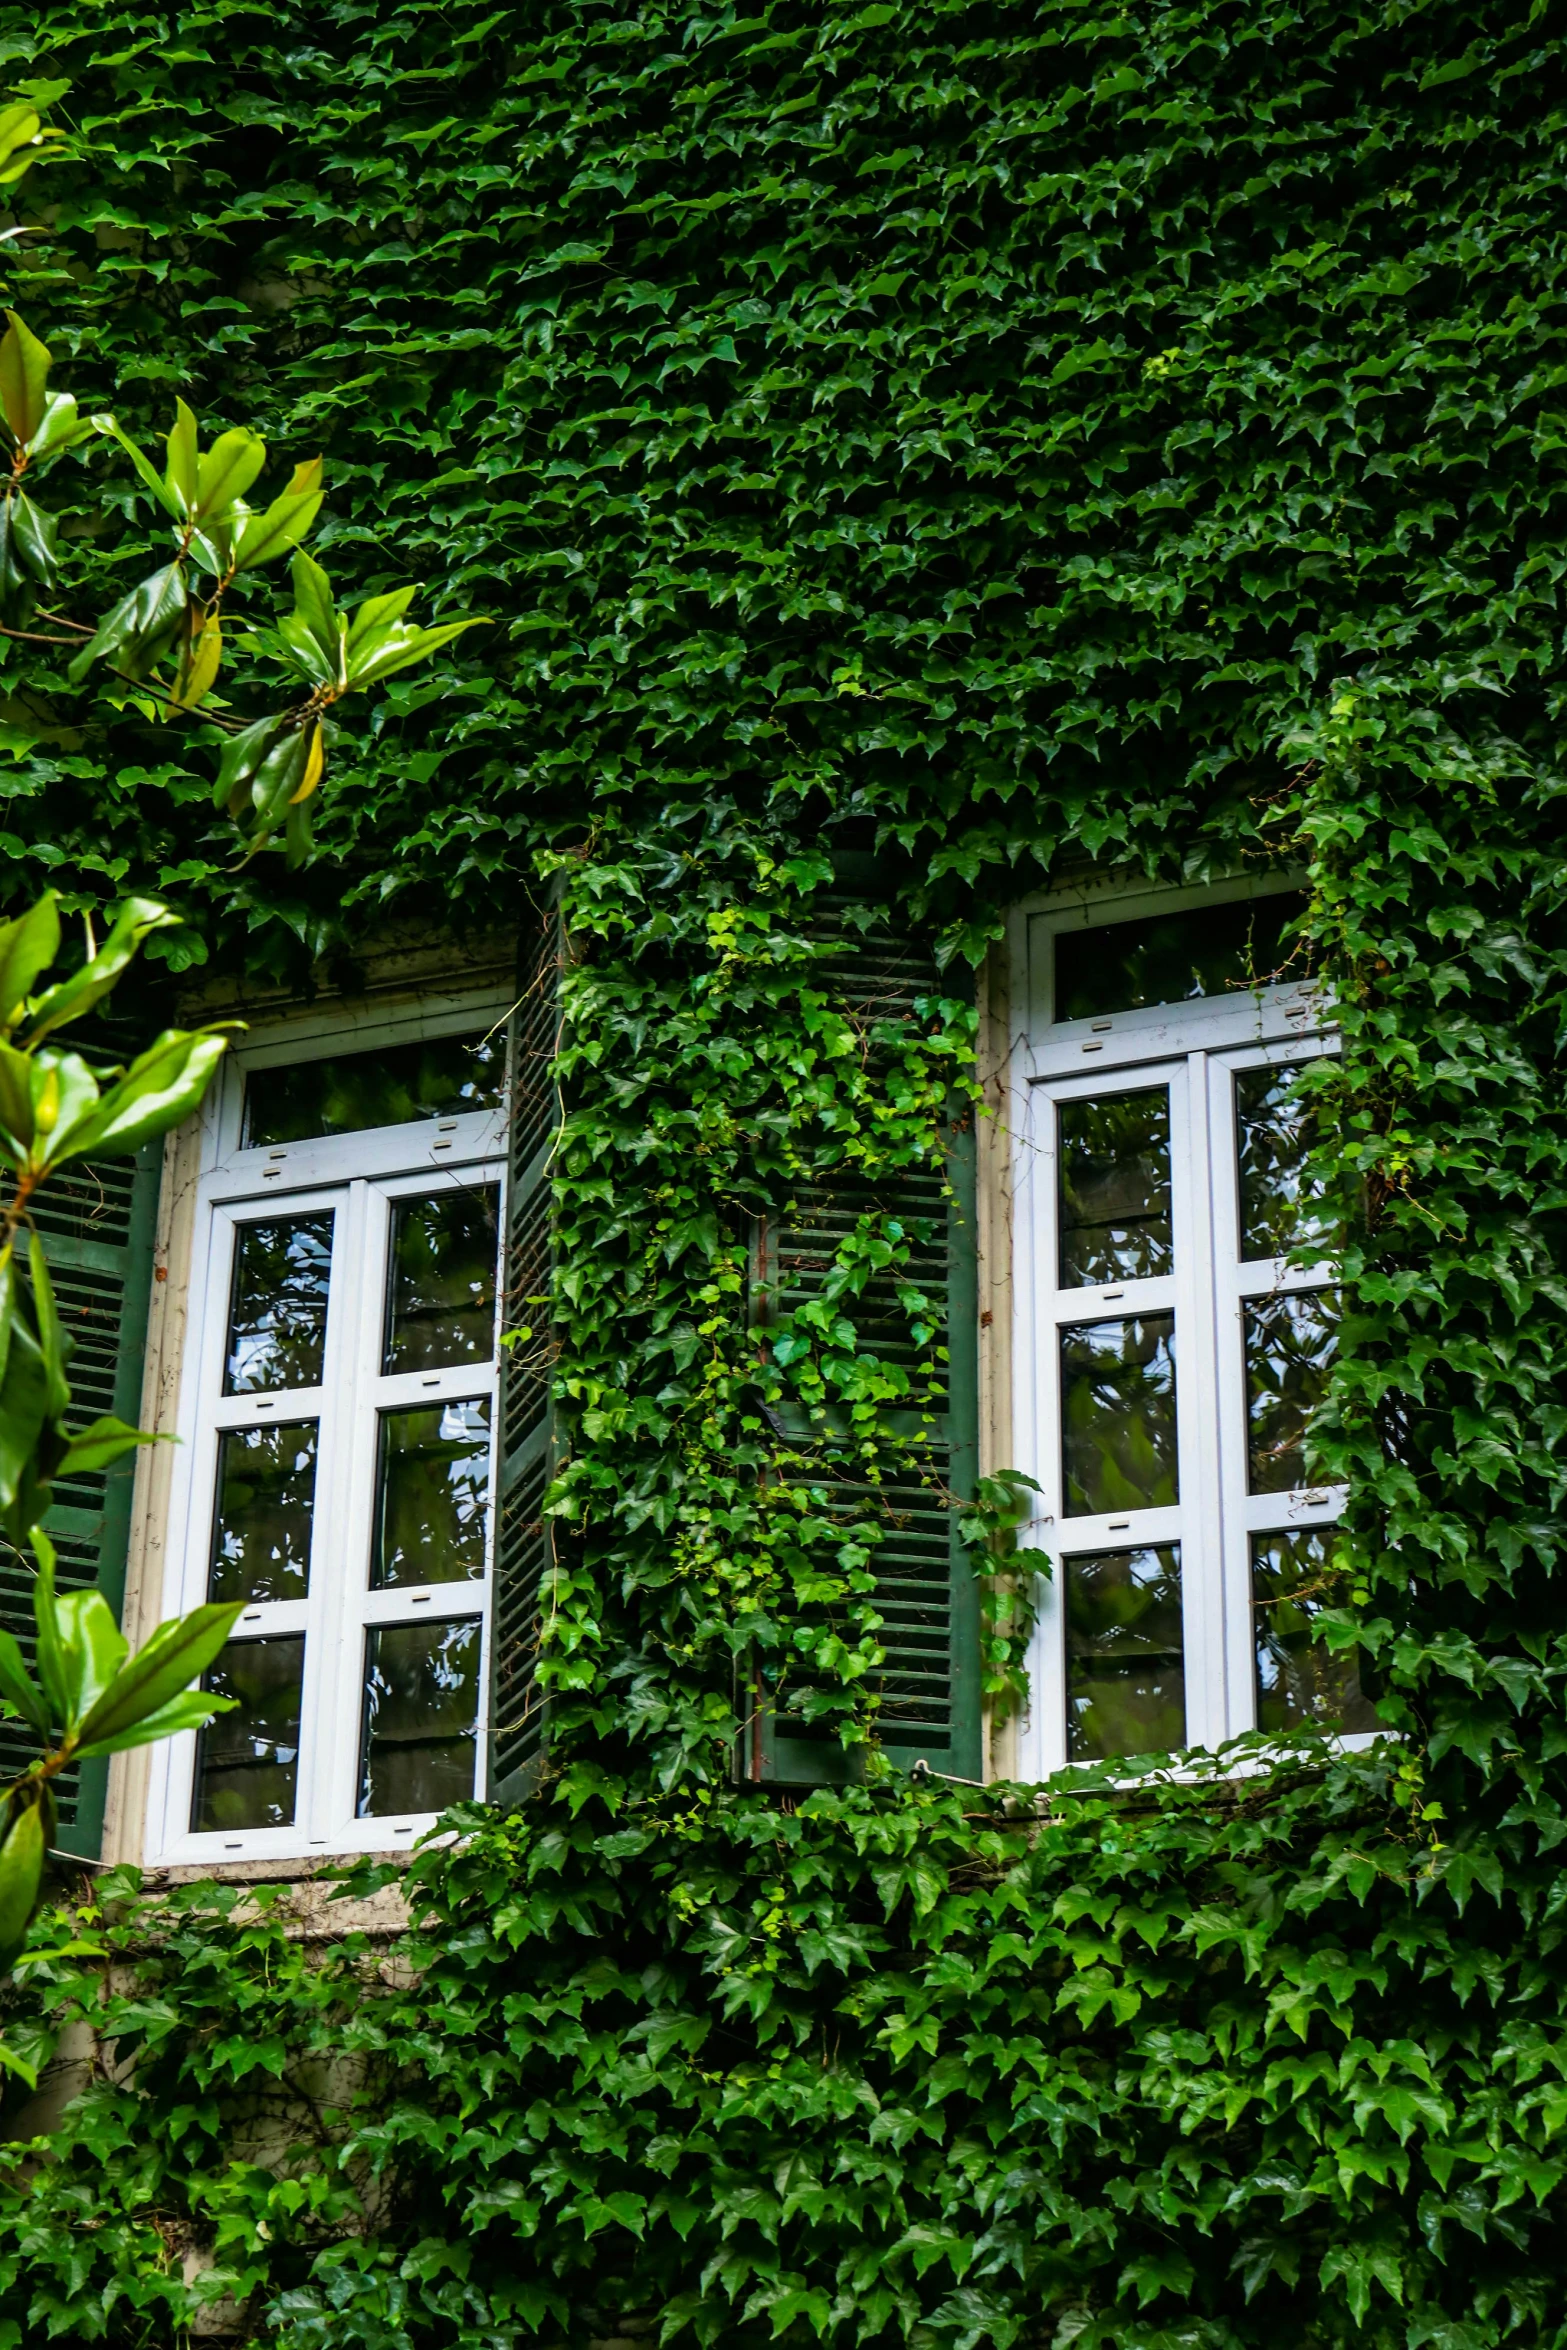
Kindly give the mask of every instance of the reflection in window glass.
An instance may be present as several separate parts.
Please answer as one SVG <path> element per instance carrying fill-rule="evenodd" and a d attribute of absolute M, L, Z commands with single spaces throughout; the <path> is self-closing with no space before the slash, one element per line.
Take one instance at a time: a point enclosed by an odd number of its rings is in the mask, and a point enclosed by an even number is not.
<path fill-rule="evenodd" d="M 1064 1560 L 1067 1661 L 1068 1758 L 1082 1760 L 1170 1751 L 1186 1744 L 1180 1562 L 1178 1545 L 1159 1545 Z"/>
<path fill-rule="evenodd" d="M 382 1415 L 380 1426 L 377 1527 L 372 1582 L 377 1589 L 483 1577 L 484 1570 L 490 1455 L 489 1404 L 484 1398 Z"/>
<path fill-rule="evenodd" d="M 391 1260 L 384 1370 L 388 1373 L 433 1369 L 489 1360 L 493 1354 L 498 1239 L 496 1186 L 445 1190 L 431 1197 L 397 1202 L 392 1215 Z"/>
<path fill-rule="evenodd" d="M 1305 898 L 1293 892 L 1133 922 L 1062 930 L 1055 935 L 1055 1017 L 1058 1022 L 1109 1016 L 1131 1009 L 1230 994 L 1239 989 L 1304 976 L 1307 967 L 1293 941 L 1283 935 L 1304 911 Z"/>
<path fill-rule="evenodd" d="M 244 1147 L 275 1146 L 312 1138 L 497 1109 L 502 1101 L 504 1074 L 504 1033 L 419 1041 L 249 1071 L 245 1081 Z"/>
<path fill-rule="evenodd" d="M 1236 1080 L 1237 1139 L 1240 1185 L 1241 1255 L 1244 1262 L 1279 1257 L 1298 1246 L 1333 1240 L 1333 1224 L 1321 1187 L 1309 1170 L 1308 1159 L 1316 1138 L 1316 1122 L 1309 1105 L 1295 1089 L 1296 1068 L 1264 1068 L 1239 1073 Z"/>
<path fill-rule="evenodd" d="M 1336 1349 L 1337 1299 L 1333 1291 L 1314 1291 L 1257 1298 L 1244 1304 L 1244 1323 L 1247 1395 L 1249 1490 L 1255 1494 L 1289 1491 L 1306 1484 L 1305 1437 L 1310 1419 L 1320 1403 Z"/>
<path fill-rule="evenodd" d="M 478 1619 L 375 1627 L 367 1633 L 358 1816 L 437 1812 L 474 1794 L 481 1629 Z"/>
<path fill-rule="evenodd" d="M 216 1716 L 198 1735 L 191 1827 L 194 1832 L 239 1831 L 290 1825 L 294 1820 L 299 1749 L 304 1636 L 300 1635 L 230 1643 L 201 1683 L 204 1691 L 236 1700 L 235 1710 Z"/>
<path fill-rule="evenodd" d="M 1174 1505 L 1178 1498 L 1174 1316 L 1166 1313 L 1124 1317 L 1062 1330 L 1062 1364 L 1063 1461 L 1068 1517 Z"/>
<path fill-rule="evenodd" d="M 329 1211 L 236 1226 L 225 1394 L 317 1387 L 322 1379 L 334 1215 Z"/>
<path fill-rule="evenodd" d="M 219 1438 L 217 1496 L 209 1600 L 255 1602 L 303 1598 L 307 1596 L 316 1464 L 316 1423 L 302 1422 L 223 1431 Z"/>
<path fill-rule="evenodd" d="M 1172 1269 L 1169 1094 L 1163 1089 L 1060 1104 L 1059 1115 L 1060 1191 L 1060 1286 L 1071 1287 L 1162 1276 Z"/>
<path fill-rule="evenodd" d="M 1330 1649 L 1312 1633 L 1321 1611 L 1341 1604 L 1341 1578 L 1332 1570 L 1331 1557 L 1335 1528 L 1311 1528 L 1253 1534 L 1251 1552 L 1258 1728 L 1283 1732 L 1310 1722 L 1347 1733 L 1373 1732 L 1381 1725 L 1360 1684 L 1358 1651 Z"/>

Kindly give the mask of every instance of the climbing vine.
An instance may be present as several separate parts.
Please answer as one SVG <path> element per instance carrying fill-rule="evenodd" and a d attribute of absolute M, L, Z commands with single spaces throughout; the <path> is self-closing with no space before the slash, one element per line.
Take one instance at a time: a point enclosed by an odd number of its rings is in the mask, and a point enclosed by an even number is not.
<path fill-rule="evenodd" d="M 1558 2343 L 1566 2080 L 1558 1850 L 1567 1829 L 1559 1598 L 1563 1204 L 1561 70 L 1544 21 L 1490 7 L 1152 5 L 1120 15 L 1011 6 L 536 8 L 61 4 L 46 34 L 0 8 L 3 54 L 62 81 L 80 155 L 57 163 L 25 300 L 69 389 L 147 443 L 172 391 L 336 482 L 316 542 L 355 597 L 407 571 L 498 623 L 391 690 L 320 823 L 317 861 L 232 868 L 207 783 L 138 718 L 7 651 L 2 832 L 19 899 L 45 877 L 84 899 L 155 887 L 188 916 L 168 952 L 283 979 L 343 966 L 390 917 L 504 922 L 558 875 L 569 934 L 555 1310 L 565 1541 L 549 1653 L 558 1735 L 543 1797 L 417 1863 L 410 1935 L 305 1943 L 270 1890 L 98 1883 L 77 1957 L 34 1969 L 5 2029 L 79 2067 L 73 2100 L 0 2176 L 0 2344 L 166 2341 L 208 2298 L 223 2322 L 287 2348 L 614 2342 L 1182 2345 Z M 1017 896 L 1089 864 L 1179 879 L 1299 859 L 1345 1045 L 1322 1159 L 1346 1206 L 1344 1346 L 1317 1450 L 1351 1491 L 1334 1637 L 1364 1648 L 1393 1741 L 1139 1783 L 948 1791 L 888 1777 L 799 1799 L 729 1785 L 737 1655 L 793 1648 L 831 1721 L 874 1755 L 876 1630 L 862 1541 L 816 1498 L 786 1404 L 872 1468 L 907 1394 L 856 1305 L 890 1269 L 911 1332 L 930 1322 L 908 1233 L 862 1218 L 838 1258 L 831 1312 L 758 1342 L 750 1315 L 750 1224 L 828 1173 L 933 1166 L 973 1070 L 966 973 Z M 819 914 L 849 853 L 890 859 L 903 921 L 941 936 L 950 980 L 879 1041 L 823 977 Z M 87 601 L 143 557 L 149 516 L 128 487 L 114 528 L 62 534 Z"/>

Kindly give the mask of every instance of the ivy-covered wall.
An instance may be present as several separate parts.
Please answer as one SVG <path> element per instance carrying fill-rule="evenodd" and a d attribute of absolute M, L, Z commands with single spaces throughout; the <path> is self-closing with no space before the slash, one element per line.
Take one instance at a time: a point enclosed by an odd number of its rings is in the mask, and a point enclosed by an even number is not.
<path fill-rule="evenodd" d="M 62 1959 L 11 1999 L 13 2034 L 76 2022 L 99 2071 L 49 2139 L 0 2173 L 0 2345 L 177 2339 L 195 2292 L 232 2292 L 257 2339 L 382 2350 L 653 2337 L 731 2344 L 1441 2345 L 1560 2342 L 1566 2061 L 1558 1849 L 1567 1833 L 1558 1553 L 1564 1124 L 1561 1078 L 1562 70 L 1548 17 L 1489 7 L 801 7 L 206 5 L 176 13 L 58 0 L 42 55 L 25 12 L 0 8 L 5 57 L 62 79 L 91 155 L 50 178 L 52 227 L 20 300 L 78 394 L 151 432 L 174 395 L 329 466 L 328 560 L 345 585 L 424 575 L 434 604 L 497 616 L 345 758 L 314 868 L 233 867 L 200 742 L 85 709 L 13 649 L 1 781 L 11 888 L 161 886 L 193 915 L 186 950 L 285 976 L 372 939 L 385 911 L 490 924 L 559 869 L 574 937 L 558 1203 L 559 1381 L 569 1568 L 555 1597 L 556 1772 L 542 1800 L 425 1867 L 430 1924 L 401 1954 L 354 1942 L 324 1959 L 210 1891 L 151 1909 L 121 1880 L 99 1887 L 116 1962 Z M 875 1083 L 817 965 L 810 921 L 835 849 L 898 852 L 908 907 L 973 956 L 1009 899 L 1086 860 L 1174 877 L 1303 858 L 1347 1045 L 1328 1161 L 1353 1215 L 1344 1352 L 1320 1453 L 1354 1484 L 1346 1596 L 1401 1737 L 1368 1757 L 1121 1795 L 862 1787 L 799 1801 L 728 1786 L 735 1651 L 791 1644 L 825 1577 L 843 1635 L 827 1664 L 858 1730 L 874 1729 L 875 1622 L 803 1472 L 767 1479 L 769 1397 L 743 1300 L 749 1216 L 814 1172 L 932 1162 L 970 1028 L 956 987 Z M 836 1395 L 871 1460 L 898 1383 L 854 1321 L 870 1257 L 907 1244 L 871 1226 L 788 1382 Z M 147 529 L 127 490 L 124 533 L 79 541 L 83 580 L 102 579 Z"/>

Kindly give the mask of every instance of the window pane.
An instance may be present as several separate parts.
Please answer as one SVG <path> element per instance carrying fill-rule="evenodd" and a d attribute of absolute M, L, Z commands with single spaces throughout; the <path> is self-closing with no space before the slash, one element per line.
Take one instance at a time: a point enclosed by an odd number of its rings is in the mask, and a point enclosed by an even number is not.
<path fill-rule="evenodd" d="M 237 1225 L 225 1388 L 227 1394 L 319 1386 L 322 1378 L 333 1228 L 332 1210 L 309 1215 Z"/>
<path fill-rule="evenodd" d="M 498 1189 L 488 1186 L 472 1190 L 445 1190 L 433 1197 L 397 1202 L 392 1217 L 390 1290 L 384 1368 L 387 1373 L 432 1369 L 491 1359 L 494 1352 Z"/>
<path fill-rule="evenodd" d="M 1055 1019 L 1062 1021 L 1107 1016 L 1135 1008 L 1228 994 L 1255 984 L 1269 984 L 1289 957 L 1289 976 L 1303 976 L 1307 966 L 1282 933 L 1305 909 L 1302 894 L 1284 894 L 1132 922 L 1061 931 L 1055 935 Z"/>
<path fill-rule="evenodd" d="M 437 1812 L 474 1793 L 480 1626 L 477 1619 L 373 1628 L 367 1633 L 359 1816 Z"/>
<path fill-rule="evenodd" d="M 238 1700 L 236 1710 L 216 1716 L 199 1734 L 191 1825 L 195 1832 L 236 1831 L 290 1825 L 294 1819 L 299 1746 L 304 1636 L 298 1635 L 229 1644 L 201 1683 L 204 1691 Z"/>
<path fill-rule="evenodd" d="M 264 1601 L 303 1598 L 307 1595 L 316 1464 L 316 1423 L 304 1422 L 222 1432 L 219 1439 L 217 1498 L 209 1595 L 211 1601 Z"/>
<path fill-rule="evenodd" d="M 244 1147 L 259 1147 L 499 1108 L 503 1096 L 504 1033 L 415 1042 L 248 1072 L 245 1082 Z"/>
<path fill-rule="evenodd" d="M 1073 1761 L 1166 1751 L 1186 1745 L 1179 1546 L 1169 1544 L 1064 1560 L 1067 1649 L 1067 1752 Z"/>
<path fill-rule="evenodd" d="M 1068 1517 L 1173 1505 L 1178 1500 L 1174 1316 L 1168 1313 L 1126 1317 L 1068 1328 L 1062 1332 L 1063 1451 Z"/>
<path fill-rule="evenodd" d="M 1248 1414 L 1249 1489 L 1254 1494 L 1291 1490 L 1307 1483 L 1304 1442 L 1306 1427 L 1321 1399 L 1336 1349 L 1337 1299 L 1332 1291 L 1312 1291 L 1247 1301 L 1244 1311 Z"/>
<path fill-rule="evenodd" d="M 377 1531 L 371 1584 L 378 1589 L 481 1577 L 484 1573 L 490 1454 L 489 1404 L 485 1398 L 381 1416 Z"/>
<path fill-rule="evenodd" d="M 1266 1731 L 1289 1730 L 1310 1721 L 1350 1733 L 1374 1731 L 1381 1726 L 1361 1688 L 1357 1651 L 1333 1651 L 1311 1634 L 1319 1612 L 1338 1603 L 1338 1581 L 1330 1566 L 1334 1528 L 1313 1528 L 1252 1535 L 1251 1550 L 1258 1728 Z"/>
<path fill-rule="evenodd" d="M 1278 1257 L 1300 1244 L 1333 1239 L 1333 1225 L 1320 1184 L 1311 1177 L 1306 1163 L 1315 1139 L 1315 1119 L 1295 1091 L 1296 1067 L 1257 1069 L 1236 1075 L 1237 1137 L 1240 1186 L 1241 1256 L 1246 1261 Z"/>
<path fill-rule="evenodd" d="M 1170 1118 L 1168 1089 L 1061 1104 L 1059 1114 L 1060 1188 L 1060 1285 L 1069 1287 L 1160 1276 L 1170 1272 L 1173 1262 L 1170 1177 Z"/>

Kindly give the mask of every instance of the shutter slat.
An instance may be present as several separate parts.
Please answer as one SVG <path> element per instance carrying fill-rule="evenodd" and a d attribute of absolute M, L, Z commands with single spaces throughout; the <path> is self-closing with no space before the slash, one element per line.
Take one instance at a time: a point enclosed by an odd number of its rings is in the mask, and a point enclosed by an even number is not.
<path fill-rule="evenodd" d="M 759 1321 L 819 1299 L 838 1247 L 869 1212 L 898 1221 L 912 1245 L 895 1278 L 874 1277 L 841 1307 L 864 1348 L 912 1378 L 905 1408 L 885 1415 L 884 1482 L 874 1487 L 824 1465 L 820 1480 L 827 1514 L 878 1522 L 883 1535 L 870 1560 L 884 1660 L 878 1678 L 877 1735 L 888 1758 L 905 1767 L 922 1758 L 935 1771 L 974 1780 L 980 1773 L 979 1594 L 956 1528 L 957 1506 L 972 1495 L 977 1451 L 977 1316 L 972 1133 L 961 1123 L 951 1137 L 945 1173 L 924 1164 L 871 1181 L 853 1175 L 801 1189 L 789 1213 L 758 1234 Z M 888 1039 L 877 1030 L 916 1024 L 918 999 L 958 992 L 963 982 L 938 970 L 931 947 L 884 914 L 863 927 L 863 900 L 827 900 L 818 934 L 831 948 L 817 972 L 867 1035 L 868 1066 L 885 1059 Z M 779 1703 L 759 1690 L 741 1767 L 748 1777 L 787 1784 L 839 1783 L 853 1767 L 831 1728 L 806 1721 L 786 1681 Z M 916 1342 L 897 1291 L 911 1282 L 930 1298 L 943 1324 L 934 1347 Z M 797 1452 L 809 1451 L 810 1432 L 784 1415 L 785 1434 Z"/>

